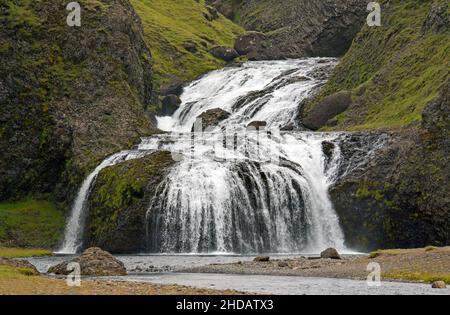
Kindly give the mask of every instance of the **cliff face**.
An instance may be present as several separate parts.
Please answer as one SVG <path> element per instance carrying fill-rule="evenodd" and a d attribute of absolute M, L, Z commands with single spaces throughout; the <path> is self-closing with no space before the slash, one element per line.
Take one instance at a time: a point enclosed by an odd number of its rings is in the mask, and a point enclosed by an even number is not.
<path fill-rule="evenodd" d="M 382 27 L 370 27 L 365 25 L 356 37 L 351 48 L 343 58 L 320 95 L 305 107 L 305 120 L 307 126 L 315 129 L 338 130 L 399 129 L 410 124 L 417 124 L 421 121 L 423 110 L 430 101 L 437 97 L 448 75 L 450 55 L 450 36 L 448 2 L 444 0 L 424 1 L 409 0 L 411 1 L 381 1 L 382 15 Z M 341 91 L 347 91 L 352 96 L 345 109 L 339 116 L 327 116 L 328 122 L 320 123 L 315 118 L 314 108 L 322 108 L 326 98 Z M 329 104 L 329 111 L 333 113 L 333 104 Z"/>
<path fill-rule="evenodd" d="M 155 98 L 152 82 L 153 77 L 150 52 L 144 41 L 140 20 L 127 0 L 79 1 L 82 8 L 81 27 L 68 27 L 66 23 L 66 1 L 56 1 L 2 0 L 0 4 L 1 15 L 0 20 L 0 151 L 0 200 L 38 194 L 55 192 L 59 200 L 70 200 L 81 180 L 97 163 L 108 155 L 130 146 L 141 136 L 155 131 L 150 115 L 146 115 L 146 109 Z"/>
<path fill-rule="evenodd" d="M 353 39 L 365 21 L 367 14 L 366 10 L 368 1 L 354 0 L 337 1 L 331 0 L 312 1 L 308 0 L 260 0 L 256 1 L 224 0 L 210 0 L 209 2 L 225 15 L 239 23 L 248 31 L 256 32 L 248 42 L 253 42 L 247 47 L 249 58 L 258 60 L 267 59 L 273 59 L 296 58 L 308 56 L 342 56 L 349 48 Z"/>
<path fill-rule="evenodd" d="M 345 232 L 348 245 L 353 248 L 363 250 L 394 247 L 417 247 L 430 245 L 447 245 L 450 241 L 450 200 L 448 196 L 450 177 L 449 140 L 449 115 L 450 111 L 448 70 L 450 55 L 448 2 L 437 1 L 386 1 L 382 2 L 383 16 L 383 26 L 379 28 L 364 27 L 355 40 L 352 47 L 335 70 L 330 80 L 319 96 L 307 105 L 303 121 L 315 129 L 334 130 L 368 130 L 387 129 L 392 132 L 391 142 L 378 154 L 376 159 L 361 172 L 350 174 L 339 182 L 330 192 Z M 323 125 L 319 124 L 315 109 L 319 108 L 323 116 L 333 112 L 340 104 L 331 101 L 342 91 L 350 95 L 346 108 L 337 117 L 327 116 L 328 122 Z"/>

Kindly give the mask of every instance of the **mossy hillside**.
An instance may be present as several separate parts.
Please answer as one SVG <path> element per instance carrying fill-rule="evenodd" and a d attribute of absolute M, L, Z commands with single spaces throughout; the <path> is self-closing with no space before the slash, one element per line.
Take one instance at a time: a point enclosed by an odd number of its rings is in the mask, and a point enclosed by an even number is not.
<path fill-rule="evenodd" d="M 140 159 L 125 162 L 115 166 L 107 168 L 100 173 L 93 188 L 89 202 L 89 213 L 86 231 L 86 245 L 91 246 L 98 246 L 113 253 L 126 253 L 139 252 L 143 250 L 145 234 L 145 217 L 151 199 L 155 194 L 157 187 L 163 180 L 166 173 L 174 163 L 170 152 L 157 152 Z"/>
<path fill-rule="evenodd" d="M 151 50 L 154 61 L 154 68 L 160 79 L 160 83 L 165 83 L 173 76 L 183 80 L 191 80 L 209 71 L 224 66 L 224 62 L 213 57 L 208 51 L 213 47 L 219 45 L 233 47 L 236 36 L 242 33 L 243 29 L 221 15 L 217 19 L 210 21 L 204 16 L 208 11 L 204 0 L 179 0 L 175 1 L 159 0 L 130 0 L 133 6 L 140 17 L 144 26 L 145 38 Z M 186 42 L 195 43 L 198 53 L 192 53 L 183 48 Z"/>
<path fill-rule="evenodd" d="M 424 1 L 400 1 L 382 1 L 382 27 L 370 27 L 365 25 L 354 41 L 352 47 L 339 64 L 320 96 L 306 107 L 306 112 L 326 96 L 342 90 L 349 90 L 353 92 L 353 103 L 347 111 L 338 117 L 338 125 L 329 129 L 339 130 L 396 129 L 412 124 L 421 120 L 423 110 L 428 103 L 437 96 L 448 75 L 450 55 L 450 31 L 440 32 L 425 29 L 425 24 L 429 21 L 432 8 L 438 6 L 449 8 L 446 0 Z"/>
<path fill-rule="evenodd" d="M 0 200 L 18 199 L 43 193 L 56 193 L 57 199 L 69 204 L 81 180 L 105 157 L 117 151 L 131 146 L 134 141 L 155 131 L 145 112 L 155 99 L 150 53 L 143 39 L 141 25 L 129 2 L 120 0 L 79 0 L 82 10 L 82 27 L 72 29 L 66 25 L 66 1 L 31 1 L 25 0 L 1 1 L 0 34 L 0 85 L 2 89 L 0 115 L 0 148 L 3 153 L 0 159 Z"/>
<path fill-rule="evenodd" d="M 51 202 L 43 200 L 26 200 L 18 202 L 4 202 L 0 203 L 0 246 L 31 248 L 39 248 L 54 249 L 58 244 L 64 230 L 64 218 L 61 212 Z M 31 249 L 32 250 L 20 250 L 16 248 L 0 248 L 0 256 L 9 258 L 16 257 L 21 257 L 48 254 L 48 251 Z"/>

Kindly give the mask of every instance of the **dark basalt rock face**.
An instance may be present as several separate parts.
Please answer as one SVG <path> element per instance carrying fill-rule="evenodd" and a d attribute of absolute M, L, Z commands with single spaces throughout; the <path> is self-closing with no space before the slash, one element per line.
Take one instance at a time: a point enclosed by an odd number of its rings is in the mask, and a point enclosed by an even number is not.
<path fill-rule="evenodd" d="M 380 248 L 395 248 L 424 247 L 430 245 L 443 246 L 450 243 L 450 200 L 448 195 L 450 178 L 450 143 L 448 139 L 450 122 L 449 81 L 445 85 L 439 97 L 429 103 L 424 113 L 422 127 L 414 127 L 391 136 L 389 141 L 368 164 L 341 177 L 330 193 L 347 240 L 347 245 L 351 248 L 365 251 Z M 356 139 L 343 144 L 342 152 L 344 160 L 361 146 Z"/>
<path fill-rule="evenodd" d="M 104 157 L 129 146 L 141 136 L 155 131 L 150 114 L 146 114 L 147 106 L 155 99 L 150 51 L 144 43 L 140 20 L 127 0 L 79 1 L 82 8 L 82 27 L 69 27 L 66 23 L 67 16 L 66 1 L 57 0 L 52 1 L 3 1 L 0 5 L 0 40 L 1 44 L 0 65 L 0 164 L 0 199 L 17 198 L 26 195 L 55 192 L 57 199 L 69 203 L 85 174 Z"/>
<path fill-rule="evenodd" d="M 115 253 L 139 253 L 145 248 L 146 239 L 145 220 L 150 201 L 158 186 L 163 180 L 170 168 L 175 163 L 170 152 L 157 152 L 143 158 L 122 163 L 104 170 L 100 173 L 90 195 L 88 216 L 84 234 L 85 238 L 84 244 L 88 247 L 100 247 L 105 250 Z"/>
<path fill-rule="evenodd" d="M 238 38 L 236 44 L 237 52 L 248 53 L 249 59 L 256 60 L 294 58 L 309 56 L 342 56 L 349 48 L 353 39 L 365 21 L 367 14 L 366 8 L 369 1 L 351 0 L 340 1 L 330 0 L 313 1 L 309 0 L 288 0 L 278 1 L 262 0 L 240 1 L 220 0 L 208 1 L 226 15 L 231 17 L 238 16 L 238 21 L 247 30 L 261 33 L 266 35 L 248 34 Z"/>

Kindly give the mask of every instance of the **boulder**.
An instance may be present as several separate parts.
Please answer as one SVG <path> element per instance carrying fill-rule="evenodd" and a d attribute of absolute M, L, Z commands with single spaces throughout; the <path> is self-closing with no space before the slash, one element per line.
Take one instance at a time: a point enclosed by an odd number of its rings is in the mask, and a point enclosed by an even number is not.
<path fill-rule="evenodd" d="M 164 97 L 162 101 L 162 106 L 161 110 L 159 114 L 162 116 L 172 116 L 179 108 L 182 103 L 181 99 L 176 95 L 169 95 L 165 97 Z"/>
<path fill-rule="evenodd" d="M 265 129 L 267 126 L 267 122 L 263 121 L 254 121 L 250 123 L 247 127 L 248 128 L 255 128 L 257 130 Z"/>
<path fill-rule="evenodd" d="M 348 109 L 352 102 L 351 93 L 347 91 L 343 91 L 334 94 L 327 97 L 315 105 L 309 113 L 304 117 L 303 121 L 303 125 L 307 128 L 313 130 L 317 130 L 321 128 L 326 125 L 328 121 L 334 118 Z"/>
<path fill-rule="evenodd" d="M 240 36 L 236 39 L 235 43 L 234 48 L 239 55 L 246 55 L 249 60 L 261 60 L 265 58 L 263 51 L 264 40 L 266 40 L 266 36 L 262 33 L 254 32 L 250 32 Z"/>
<path fill-rule="evenodd" d="M 216 47 L 215 47 L 210 50 L 210 54 L 214 56 L 216 58 L 229 62 L 239 57 L 239 55 L 236 51 L 235 49 L 227 47 L 222 46 L 218 46 Z"/>
<path fill-rule="evenodd" d="M 443 281 L 436 281 L 432 283 L 432 288 L 435 289 L 446 289 L 447 287 L 445 282 Z"/>
<path fill-rule="evenodd" d="M 231 116 L 231 114 L 219 108 L 215 108 L 217 109 L 212 109 L 205 112 L 199 116 L 198 115 L 196 124 L 200 122 L 199 121 L 201 118 L 202 127 L 202 131 L 205 131 L 207 129 L 211 129 L 219 125 L 219 123 L 227 119 Z M 192 128 L 193 132 L 195 128 L 195 124 Z"/>
<path fill-rule="evenodd" d="M 73 270 L 67 270 L 69 263 L 76 263 L 80 264 L 81 270 L 81 275 L 88 276 L 123 276 L 127 274 L 124 264 L 109 253 L 100 249 L 100 248 L 93 247 L 88 249 L 80 256 L 70 261 L 59 264 L 50 268 L 48 272 L 57 275 L 67 275 L 73 272 Z"/>
<path fill-rule="evenodd" d="M 185 82 L 177 78 L 173 78 L 170 82 L 166 84 L 161 86 L 160 90 L 160 94 L 163 96 L 172 95 L 180 96 L 183 92 Z"/>
<path fill-rule="evenodd" d="M 189 41 L 183 43 L 183 48 L 189 52 L 194 54 L 198 52 L 197 44 L 193 42 Z"/>
<path fill-rule="evenodd" d="M 255 262 L 268 262 L 270 261 L 270 257 L 268 256 L 259 256 L 255 258 L 254 261 Z"/>
<path fill-rule="evenodd" d="M 39 271 L 36 268 L 36 267 L 29 262 L 25 260 L 17 260 L 13 259 L 3 258 L 0 257 L 0 266 L 4 266 L 18 269 L 25 270 L 27 275 L 40 275 Z"/>
<path fill-rule="evenodd" d="M 320 255 L 322 259 L 335 259 L 340 260 L 341 258 L 341 257 L 337 250 L 333 248 L 329 248 L 327 249 L 320 254 L 322 255 Z"/>

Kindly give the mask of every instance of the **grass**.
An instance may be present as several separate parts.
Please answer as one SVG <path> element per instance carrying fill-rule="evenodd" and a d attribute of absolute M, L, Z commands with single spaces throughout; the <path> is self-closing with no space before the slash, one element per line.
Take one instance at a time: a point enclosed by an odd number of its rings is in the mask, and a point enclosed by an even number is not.
<path fill-rule="evenodd" d="M 383 274 L 383 278 L 391 279 L 396 280 L 408 281 L 419 282 L 432 283 L 436 281 L 443 281 L 447 284 L 450 284 L 450 274 L 437 274 L 418 272 L 393 271 Z"/>
<path fill-rule="evenodd" d="M 43 200 L 26 200 L 17 202 L 4 202 L 0 203 L 0 245 L 8 247 L 45 248 L 49 249 L 56 246 L 60 239 L 64 226 L 64 219 L 60 211 L 51 202 Z M 10 255 L 18 255 L 43 254 L 48 253 L 40 250 L 24 250 L 12 249 L 6 250 L 2 249 L 0 253 L 6 252 Z"/>
<path fill-rule="evenodd" d="M 372 27 L 365 26 L 355 39 L 351 48 L 335 71 L 321 95 L 307 107 L 307 111 L 318 101 L 329 95 L 342 90 L 351 90 L 353 95 L 353 105 L 350 110 L 338 117 L 338 127 L 329 129 L 345 129 L 355 131 L 373 129 L 397 129 L 417 122 L 422 119 L 422 113 L 426 105 L 437 96 L 448 75 L 448 70 L 450 66 L 450 51 L 449 30 L 443 33 L 423 32 L 423 26 L 433 3 L 447 4 L 445 0 L 423 2 L 415 1 L 395 1 L 385 6 L 386 1 L 382 1 L 383 15 L 383 27 Z"/>
<path fill-rule="evenodd" d="M 37 249 L 15 248 L 6 248 L 0 247 L 0 257 L 5 258 L 21 258 L 26 257 L 47 256 L 51 256 L 52 252 L 48 250 L 42 249 Z"/>
<path fill-rule="evenodd" d="M 224 62 L 213 57 L 208 51 L 213 47 L 219 45 L 233 47 L 236 35 L 245 32 L 242 28 L 222 16 L 211 22 L 206 19 L 204 15 L 207 11 L 204 0 L 179 0 L 175 1 L 159 0 L 130 0 L 143 23 L 145 39 L 152 53 L 154 61 L 154 70 L 160 78 L 160 82 L 164 84 L 172 75 L 184 80 L 191 80 L 209 71 L 223 66 Z M 182 45 L 188 41 L 196 44 L 198 52 L 194 54 L 187 51 Z"/>

